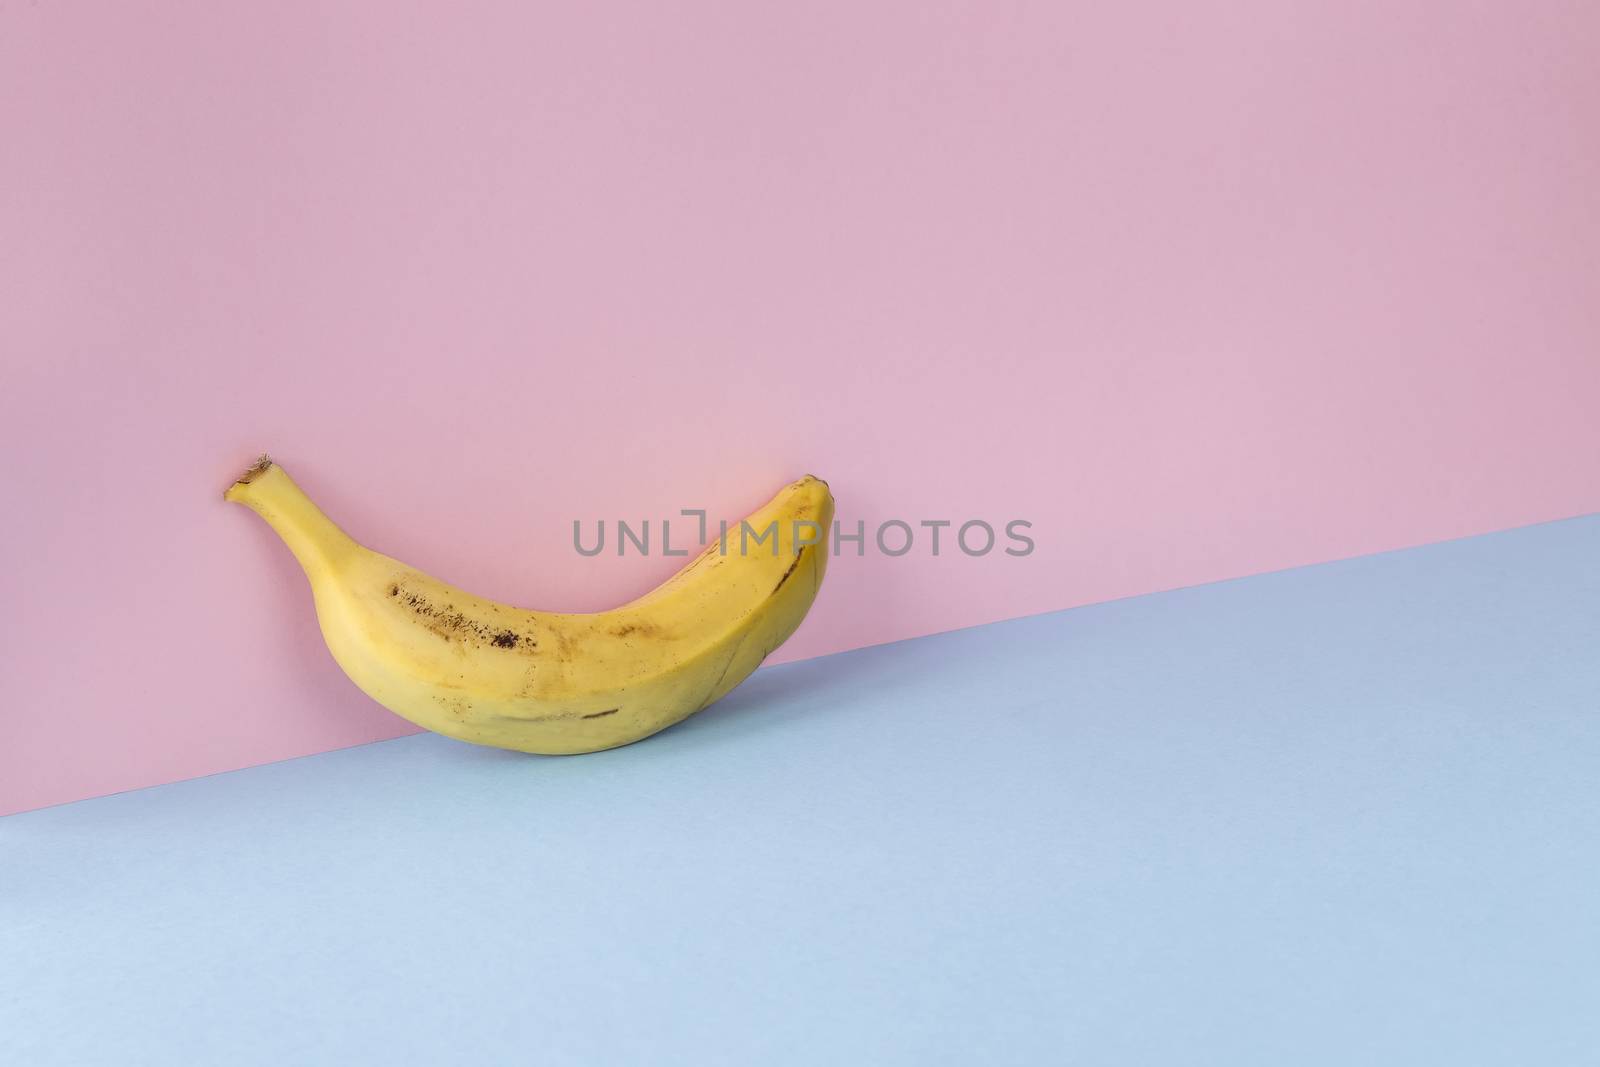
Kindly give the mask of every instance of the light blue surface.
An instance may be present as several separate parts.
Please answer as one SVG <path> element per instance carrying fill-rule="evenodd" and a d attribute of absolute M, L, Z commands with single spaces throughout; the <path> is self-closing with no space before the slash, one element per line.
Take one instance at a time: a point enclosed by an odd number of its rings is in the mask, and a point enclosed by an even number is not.
<path fill-rule="evenodd" d="M 1093 1064 L 1580 1064 L 1600 1058 L 1600 516 L 1087 608 L 765 670 L 720 706 L 644 744 L 584 758 L 535 759 L 422 736 L 0 820 L 0 1059 L 7 1064 Z"/>

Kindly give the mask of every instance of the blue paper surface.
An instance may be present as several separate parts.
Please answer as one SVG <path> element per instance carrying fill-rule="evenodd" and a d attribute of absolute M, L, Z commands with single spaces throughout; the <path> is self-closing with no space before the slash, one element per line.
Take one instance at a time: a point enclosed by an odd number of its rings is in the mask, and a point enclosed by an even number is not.
<path fill-rule="evenodd" d="M 591 757 L 535 758 L 420 736 L 0 819 L 0 1064 L 256 1064 L 1568 1064 L 1600 1061 L 1600 516 L 1035 617 L 763 670 L 719 706 L 649 741 Z"/>

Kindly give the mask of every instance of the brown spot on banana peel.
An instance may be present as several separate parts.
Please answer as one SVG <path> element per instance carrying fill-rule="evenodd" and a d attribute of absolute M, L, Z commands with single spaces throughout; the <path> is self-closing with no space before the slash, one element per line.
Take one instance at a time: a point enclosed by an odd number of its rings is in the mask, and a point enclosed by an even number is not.
<path fill-rule="evenodd" d="M 448 697 L 440 695 L 434 697 L 435 701 L 446 711 L 459 720 L 464 720 L 472 710 L 471 702 L 463 697 Z"/>
<path fill-rule="evenodd" d="M 610 632 L 612 636 L 623 638 L 636 635 L 642 637 L 655 637 L 660 635 L 660 627 L 655 623 L 643 619 L 622 624 L 612 628 Z"/>
<path fill-rule="evenodd" d="M 502 721 L 522 723 L 538 723 L 596 719 L 609 716 L 619 712 L 621 708 L 613 708 L 593 713 L 583 713 L 576 711 L 564 711 L 544 715 L 527 717 L 499 716 Z"/>
<path fill-rule="evenodd" d="M 802 546 L 797 552 L 795 558 L 788 568 L 780 578 L 772 592 L 776 594 L 782 587 L 802 561 L 805 551 L 809 546 Z"/>
<path fill-rule="evenodd" d="M 492 626 L 471 618 L 448 603 L 442 610 L 429 602 L 425 596 L 403 588 L 399 583 L 391 583 L 387 590 L 389 597 L 400 600 L 422 619 L 429 630 L 447 642 L 456 637 L 461 639 L 476 638 L 478 642 L 493 647 L 515 650 L 520 648 L 530 653 L 539 647 L 537 640 L 527 634 L 519 634 L 502 626 Z"/>

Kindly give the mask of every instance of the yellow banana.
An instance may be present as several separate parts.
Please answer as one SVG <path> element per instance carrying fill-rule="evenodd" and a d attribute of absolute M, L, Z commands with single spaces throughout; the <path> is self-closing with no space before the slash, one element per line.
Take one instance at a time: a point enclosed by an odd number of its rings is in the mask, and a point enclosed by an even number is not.
<path fill-rule="evenodd" d="M 336 661 L 355 684 L 383 706 L 426 729 L 478 744 L 549 754 L 588 752 L 627 744 L 655 733 L 710 705 L 744 680 L 797 628 L 813 602 L 825 572 L 834 502 L 825 483 L 809 475 L 789 485 L 747 519 L 748 539 L 734 526 L 655 591 L 618 609 L 594 614 L 563 614 L 523 610 L 474 596 L 356 543 L 320 511 L 279 465 L 264 457 L 225 492 L 225 499 L 246 505 L 263 517 L 289 547 L 310 580 L 322 633 Z"/>

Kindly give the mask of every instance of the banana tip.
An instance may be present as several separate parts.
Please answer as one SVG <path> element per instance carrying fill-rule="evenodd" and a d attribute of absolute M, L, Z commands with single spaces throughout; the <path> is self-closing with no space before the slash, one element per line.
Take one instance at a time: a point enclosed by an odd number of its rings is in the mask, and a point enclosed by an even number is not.
<path fill-rule="evenodd" d="M 267 453 L 262 453 L 253 465 L 249 468 L 224 491 L 224 500 L 232 500 L 236 498 L 236 492 L 240 487 L 248 485 L 261 475 L 274 466 L 274 462 Z"/>

